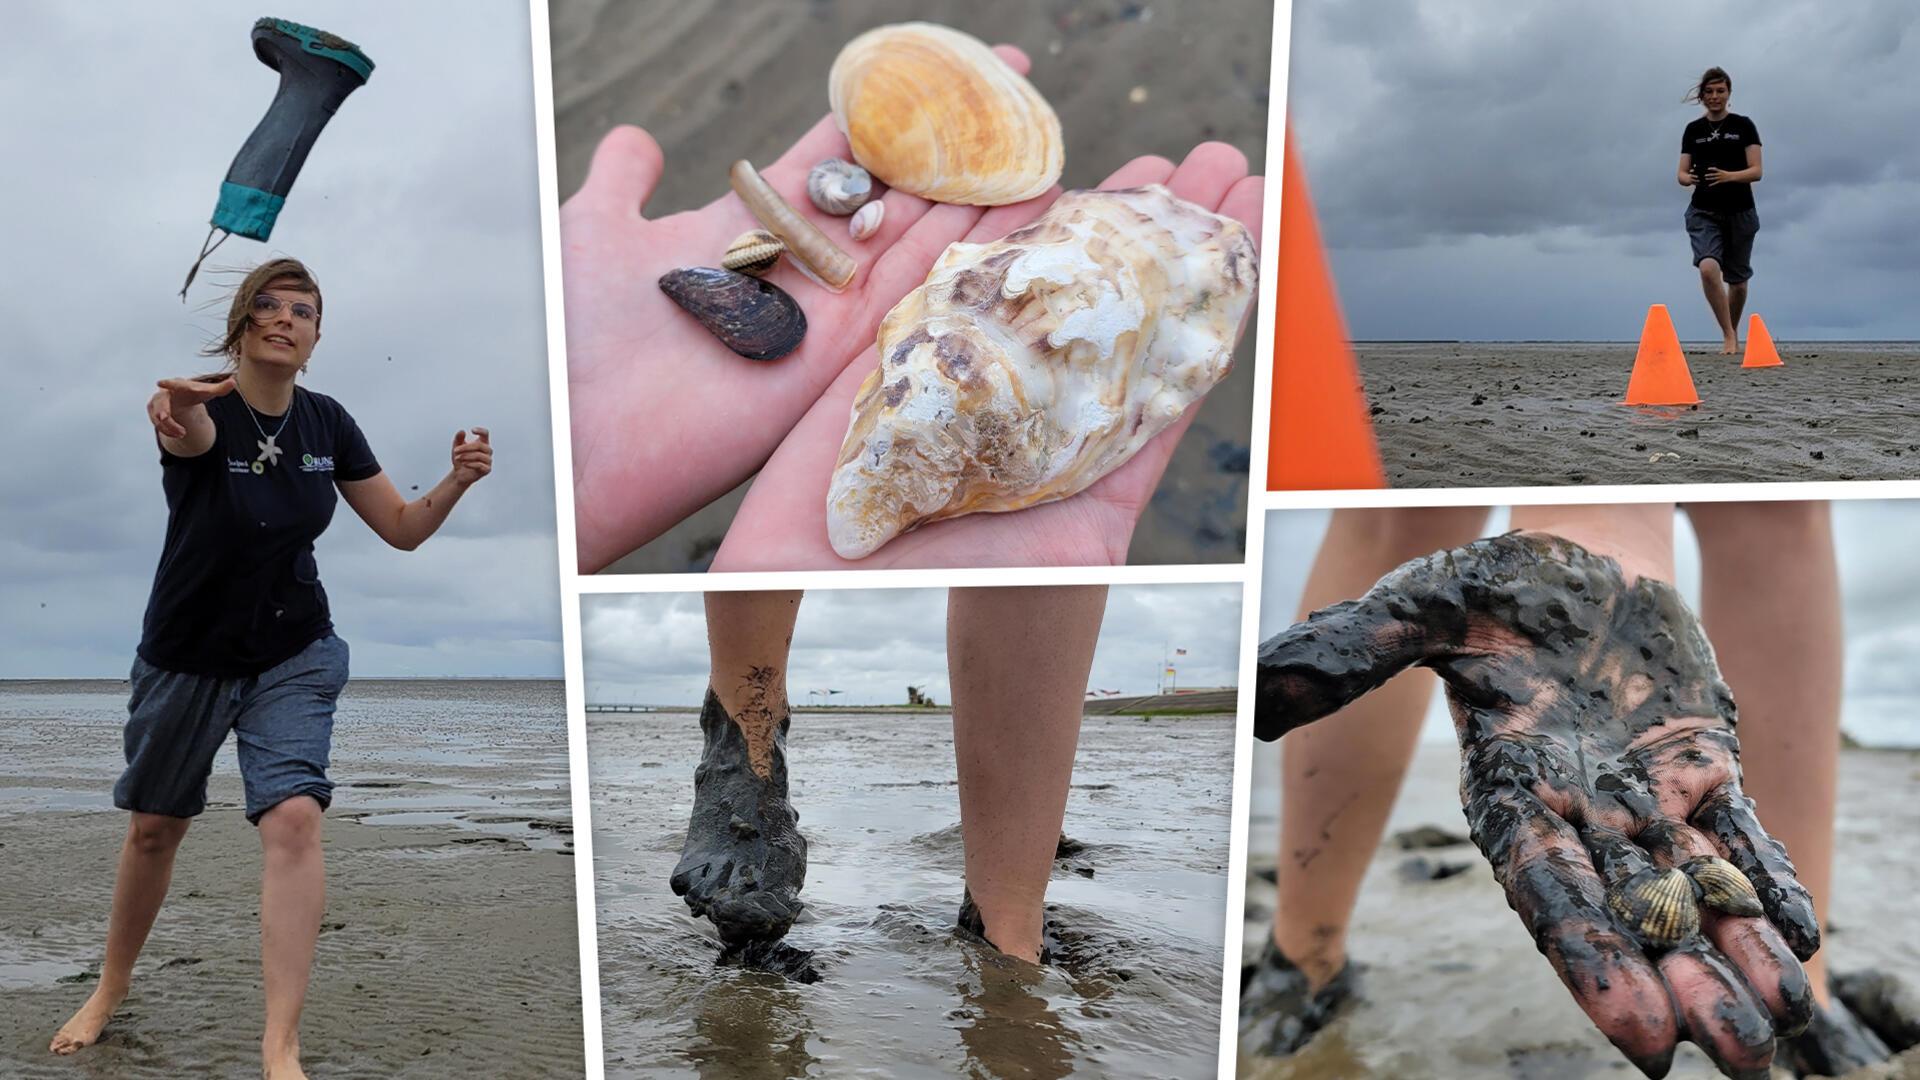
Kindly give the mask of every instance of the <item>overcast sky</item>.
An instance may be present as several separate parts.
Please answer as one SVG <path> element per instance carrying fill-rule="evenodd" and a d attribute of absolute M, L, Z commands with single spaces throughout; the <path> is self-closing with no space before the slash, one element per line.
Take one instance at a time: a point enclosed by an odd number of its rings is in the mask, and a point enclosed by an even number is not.
<path fill-rule="evenodd" d="M 268 244 L 231 237 L 208 265 L 249 266 L 278 253 L 306 260 L 325 289 L 326 321 L 305 385 L 338 398 L 357 419 L 387 473 L 409 498 L 446 475 L 453 432 L 477 424 L 492 429 L 496 471 L 467 495 L 438 535 L 413 554 L 389 550 L 342 503 L 317 552 L 338 630 L 354 646 L 355 674 L 560 674 L 552 468 L 527 5 L 516 3 L 295 2 L 271 12 L 355 40 L 377 65 L 370 82 L 347 99 L 308 158 Z M 0 472 L 0 676 L 125 676 L 166 525 L 157 454 L 142 407 L 156 380 L 218 366 L 194 354 L 225 318 L 219 278 L 202 271 L 184 306 L 175 294 L 201 243 L 227 165 L 272 101 L 278 76 L 254 58 L 248 38 L 259 4 L 12 4 L 0 54 L 0 142 L 8 149 L 0 243 L 9 271 L 0 299 L 0 359 L 11 407 L 0 435 L 10 466 Z"/>
<path fill-rule="evenodd" d="M 900 704 L 908 684 L 919 687 L 943 705 L 951 702 L 945 643 L 947 590 L 868 589 L 813 592 L 804 597 L 794 634 L 788 683 L 790 697 L 797 704 L 819 704 L 830 699 L 808 691 L 838 689 L 834 704 Z M 1228 686 L 1236 684 L 1241 588 L 1238 584 L 1112 586 L 1091 674 L 1090 687 L 1131 695 L 1156 693 L 1160 664 L 1171 648 L 1188 650 L 1174 659 L 1181 687 Z M 589 595 L 581 597 L 586 700 L 591 703 L 698 705 L 709 680 L 702 595 L 685 594 Z"/>
<path fill-rule="evenodd" d="M 1920 501 L 1838 501 L 1833 507 L 1846 642 L 1843 728 L 1866 743 L 1920 746 L 1920 567 L 1912 558 L 1909 539 L 1920 532 Z M 1271 511 L 1268 516 L 1259 623 L 1262 640 L 1294 623 L 1308 570 L 1319 547 L 1330 511 Z M 1697 611 L 1701 561 L 1684 513 L 1676 521 L 1676 574 L 1678 587 Z M 1422 736 L 1427 741 L 1451 742 L 1453 730 L 1437 694 Z M 1508 529 L 1506 509 L 1495 510 L 1483 535 L 1494 535 Z"/>
<path fill-rule="evenodd" d="M 1361 339 L 1632 339 L 1650 303 L 1667 303 L 1685 339 L 1716 338 L 1681 224 L 1689 193 L 1674 182 L 1682 128 L 1701 111 L 1681 98 L 1710 64 L 1731 72 L 1732 111 L 1753 117 L 1764 143 L 1765 179 L 1754 188 L 1760 219 L 1751 302 L 1778 338 L 1920 339 L 1920 309 L 1910 303 L 1920 265 L 1920 141 L 1906 135 L 1920 126 L 1920 7 L 1907 0 L 1856 0 L 1839 8 L 1819 0 L 1771 0 L 1739 5 L 1685 5 L 1656 0 L 1498 4 L 1475 0 L 1294 0 L 1289 106 L 1353 335 Z"/>

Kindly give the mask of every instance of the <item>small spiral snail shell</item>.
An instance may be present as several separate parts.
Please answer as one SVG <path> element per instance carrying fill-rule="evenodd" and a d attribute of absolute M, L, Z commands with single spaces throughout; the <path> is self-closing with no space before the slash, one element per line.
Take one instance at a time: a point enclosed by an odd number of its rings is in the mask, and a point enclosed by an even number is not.
<path fill-rule="evenodd" d="M 837 158 L 830 158 L 815 165 L 808 175 L 807 190 L 809 198 L 819 210 L 835 216 L 849 216 L 870 202 L 876 193 L 876 185 L 868 172 L 859 166 Z"/>
<path fill-rule="evenodd" d="M 854 241 L 863 241 L 878 231 L 884 217 L 885 203 L 876 200 L 861 207 L 849 220 L 849 234 Z"/>
<path fill-rule="evenodd" d="M 772 233 L 765 230 L 752 230 L 735 239 L 728 247 L 721 264 L 725 269 L 757 277 L 763 276 L 774 268 L 785 249 L 784 243 Z"/>

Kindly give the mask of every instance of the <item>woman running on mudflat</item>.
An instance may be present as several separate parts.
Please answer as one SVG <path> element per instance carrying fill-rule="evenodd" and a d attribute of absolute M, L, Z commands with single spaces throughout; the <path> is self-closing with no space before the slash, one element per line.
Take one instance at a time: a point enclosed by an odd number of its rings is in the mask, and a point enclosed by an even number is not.
<path fill-rule="evenodd" d="M 1723 334 L 1723 355 L 1739 352 L 1738 326 L 1747 298 L 1753 241 L 1760 226 L 1751 186 L 1762 179 L 1762 146 L 1756 126 L 1748 117 L 1728 111 L 1732 79 L 1722 68 L 1710 67 L 1685 100 L 1702 105 L 1705 113 L 1688 124 L 1683 133 L 1677 176 L 1678 184 L 1693 191 L 1684 220 L 1707 301 Z"/>
<path fill-rule="evenodd" d="M 1839 588 L 1825 503 L 1702 504 L 1687 508 L 1702 549 L 1702 620 L 1697 622 L 1672 589 L 1672 506 L 1515 508 L 1514 535 L 1471 542 L 1486 517 L 1481 508 L 1336 512 L 1301 604 L 1314 614 L 1262 645 L 1256 729 L 1268 739 L 1339 709 L 1332 722 L 1303 727 L 1284 741 L 1280 886 L 1273 934 L 1241 989 L 1242 1042 L 1255 1054 L 1294 1053 L 1359 992 L 1345 943 L 1356 897 L 1412 753 L 1433 681 L 1425 666 L 1445 680 L 1463 751 L 1463 799 L 1473 834 L 1542 951 L 1595 1024 L 1649 1076 L 1664 1075 L 1678 1039 L 1695 1040 L 1730 1075 L 1762 1074 L 1776 1053 L 1796 1073 L 1832 1075 L 1887 1056 L 1890 1048 L 1847 1007 L 1888 993 L 1867 980 L 1829 979 L 1817 943 L 1831 889 L 1841 673 Z M 1739 740 L 1733 735 L 1733 693 L 1741 700 Z"/>
<path fill-rule="evenodd" d="M 964 856 L 964 888 L 955 922 L 1005 955 L 1044 963 L 1050 954 L 1042 909 L 1064 818 L 1086 687 L 1107 599 L 1105 586 L 956 588 L 949 592 L 947 640 Z M 729 954 L 765 950 L 785 934 L 800 911 L 807 853 L 788 794 L 785 747 L 790 718 L 786 688 L 787 660 L 802 593 L 726 592 L 705 594 L 711 665 L 710 687 L 700 719 L 707 743 L 695 775 L 695 800 L 685 844 L 670 885 L 695 915 L 709 917 Z"/>
<path fill-rule="evenodd" d="M 231 730 L 236 735 L 248 820 L 258 827 L 264 860 L 260 908 L 265 1019 L 261 1056 L 267 1080 L 301 1077 L 298 1026 L 324 906 L 321 820 L 333 786 L 326 773 L 335 703 L 348 678 L 348 646 L 335 635 L 312 547 L 333 516 L 337 493 L 384 541 L 410 551 L 436 532 L 465 490 L 491 471 L 491 448 L 484 427 L 453 436 L 451 471 L 427 495 L 408 503 L 382 471 L 355 421 L 336 400 L 297 385 L 321 334 L 322 298 L 315 277 L 296 259 L 275 259 L 251 271 L 233 294 L 224 336 L 206 351 L 229 365 L 219 375 L 163 380 L 147 408 L 157 439 L 169 520 L 133 669 L 124 743 L 127 767 L 114 788 L 114 805 L 132 813 L 119 861 L 103 966 L 94 994 L 52 1038 L 51 1052 L 69 1055 L 97 1041 L 130 988 L 134 964 L 166 896 L 176 852 L 193 818 L 204 810 L 212 761 Z"/>

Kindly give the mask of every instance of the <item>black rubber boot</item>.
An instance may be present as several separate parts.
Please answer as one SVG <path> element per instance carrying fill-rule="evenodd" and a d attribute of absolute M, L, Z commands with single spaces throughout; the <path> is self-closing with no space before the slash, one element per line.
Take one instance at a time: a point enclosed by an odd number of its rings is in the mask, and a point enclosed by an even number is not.
<path fill-rule="evenodd" d="M 774 737 L 768 778 L 763 779 L 751 769 L 745 737 L 709 689 L 700 717 L 706 747 L 695 773 L 695 801 L 682 854 L 669 882 L 673 891 L 684 898 L 694 916 L 709 918 L 728 948 L 778 939 L 786 933 L 803 907 L 797 895 L 805 880 L 806 842 L 797 830 L 797 815 L 789 802 L 785 744 L 790 718 L 783 718 Z"/>
<path fill-rule="evenodd" d="M 1352 963 L 1347 963 L 1326 985 L 1315 991 L 1309 989 L 1307 977 L 1281 953 L 1269 935 L 1258 961 L 1242 969 L 1239 1021 L 1241 1047 L 1249 1053 L 1265 1056 L 1288 1056 L 1298 1051 L 1358 997 L 1358 975 Z"/>

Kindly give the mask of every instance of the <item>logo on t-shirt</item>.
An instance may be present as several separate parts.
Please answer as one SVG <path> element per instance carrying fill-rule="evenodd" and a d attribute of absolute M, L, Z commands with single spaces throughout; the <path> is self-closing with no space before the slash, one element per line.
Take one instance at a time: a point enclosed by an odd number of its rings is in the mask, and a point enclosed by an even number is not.
<path fill-rule="evenodd" d="M 235 474 L 245 474 L 250 472 L 256 474 L 262 473 L 264 469 L 260 467 L 258 462 L 250 462 L 242 459 L 230 458 L 227 461 L 228 472 Z"/>
<path fill-rule="evenodd" d="M 310 473 L 319 472 L 330 472 L 334 470 L 334 459 L 330 456 L 316 456 L 312 454 L 303 454 L 301 460 L 301 471 Z"/>

